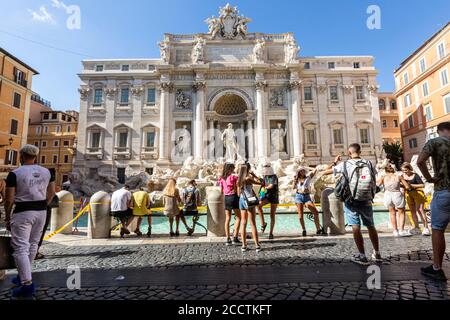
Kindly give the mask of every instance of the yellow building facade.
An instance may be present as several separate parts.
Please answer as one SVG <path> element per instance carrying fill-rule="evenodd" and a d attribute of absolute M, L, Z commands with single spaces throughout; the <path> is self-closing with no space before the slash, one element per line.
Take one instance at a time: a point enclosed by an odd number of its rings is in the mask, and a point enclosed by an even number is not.
<path fill-rule="evenodd" d="M 39 120 L 30 123 L 29 127 L 28 142 L 40 148 L 38 163 L 47 168 L 55 169 L 56 173 L 56 183 L 58 187 L 68 180 L 73 168 L 74 151 L 76 147 L 76 141 L 78 125 L 78 113 L 74 111 L 63 112 L 51 110 L 52 111 L 41 111 Z"/>
<path fill-rule="evenodd" d="M 382 137 L 383 143 L 402 143 L 399 116 L 397 103 L 395 97 L 393 93 L 384 93 L 382 92 L 378 94 L 379 98 L 379 102 L 380 116 Z"/>
<path fill-rule="evenodd" d="M 450 121 L 450 69 L 449 65 L 450 59 L 450 22 L 445 27 L 436 33 L 402 63 L 394 73 L 396 85 L 395 96 L 398 104 L 405 160 L 410 161 L 413 156 L 420 153 L 423 146 L 429 139 L 436 137 L 436 127 L 440 122 Z"/>
<path fill-rule="evenodd" d="M 1 116 L 0 127 L 0 177 L 5 177 L 8 172 L 19 166 L 19 158 L 18 153 L 21 147 L 27 142 L 28 126 L 29 119 L 32 81 L 33 76 L 38 74 L 38 72 L 2 48 L 0 48 L 0 112 Z"/>

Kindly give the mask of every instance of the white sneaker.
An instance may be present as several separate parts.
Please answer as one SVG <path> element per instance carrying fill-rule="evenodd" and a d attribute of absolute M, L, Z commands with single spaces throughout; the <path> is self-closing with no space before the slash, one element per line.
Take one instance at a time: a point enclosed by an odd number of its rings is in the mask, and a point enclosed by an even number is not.
<path fill-rule="evenodd" d="M 417 235 L 421 234 L 421 232 L 419 228 L 415 228 L 410 230 L 409 231 L 410 235 Z"/>
<path fill-rule="evenodd" d="M 410 237 L 412 236 L 410 232 L 408 231 L 410 230 L 403 230 L 399 231 L 399 237 Z"/>
<path fill-rule="evenodd" d="M 431 236 L 431 232 L 430 232 L 429 228 L 424 228 L 423 232 L 422 233 L 423 236 Z"/>
<path fill-rule="evenodd" d="M 396 230 L 393 232 L 393 236 L 395 237 L 399 237 L 399 233 L 398 230 Z"/>

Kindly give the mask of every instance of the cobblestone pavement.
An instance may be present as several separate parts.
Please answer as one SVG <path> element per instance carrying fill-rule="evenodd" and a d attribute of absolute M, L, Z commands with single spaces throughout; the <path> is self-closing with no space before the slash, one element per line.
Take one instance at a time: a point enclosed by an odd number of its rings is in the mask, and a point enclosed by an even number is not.
<path fill-rule="evenodd" d="M 382 266 L 382 285 L 380 290 L 368 290 L 365 281 L 361 281 L 361 275 L 367 270 L 351 264 L 349 260 L 355 249 L 352 239 L 309 238 L 302 240 L 283 240 L 263 243 L 264 252 L 258 253 L 251 251 L 243 254 L 238 247 L 227 247 L 219 243 L 165 245 L 68 247 L 58 244 L 45 244 L 43 252 L 47 255 L 47 259 L 36 262 L 34 269 L 36 281 L 42 280 L 37 296 L 38 300 L 57 299 L 110 300 L 123 299 L 144 300 L 148 299 L 169 300 L 209 300 L 213 299 L 246 300 L 274 300 L 367 299 L 385 300 L 396 299 L 450 299 L 450 286 L 446 283 L 439 283 L 422 278 L 418 271 L 419 267 L 431 263 L 431 239 L 418 236 L 409 238 L 397 238 L 387 237 L 381 238 L 382 253 L 385 260 Z M 76 291 L 71 291 L 65 288 L 66 268 L 72 265 L 76 265 L 89 274 L 88 286 Z M 248 283 L 244 280 L 236 284 L 231 277 L 209 277 L 206 284 L 196 280 L 195 270 L 203 270 L 209 275 L 229 274 L 230 270 L 234 272 L 251 274 Z M 126 281 L 120 285 L 115 281 L 105 281 L 105 275 L 119 275 L 123 273 L 140 280 L 142 284 L 137 286 Z M 171 285 L 150 285 L 152 281 L 152 270 L 154 278 L 161 274 L 170 273 Z M 9 299 L 9 287 L 0 281 L 0 300 Z M 308 272 L 315 274 L 318 270 L 334 272 L 334 275 L 321 279 L 321 276 L 307 277 Z M 450 257 L 448 252 L 445 257 L 446 271 L 450 275 Z M 55 278 L 55 282 L 50 285 L 45 282 L 49 278 Z M 177 277 L 184 279 L 177 286 Z M 367 240 L 367 252 L 372 252 Z M 294 278 L 298 270 L 298 280 Z M 191 271 L 193 276 L 189 277 Z"/>

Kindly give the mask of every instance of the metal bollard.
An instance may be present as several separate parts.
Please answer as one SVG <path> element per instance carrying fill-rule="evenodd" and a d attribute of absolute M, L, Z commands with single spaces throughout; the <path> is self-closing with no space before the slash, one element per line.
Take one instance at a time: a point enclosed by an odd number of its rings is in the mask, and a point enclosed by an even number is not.
<path fill-rule="evenodd" d="M 340 200 L 336 198 L 333 188 L 327 188 L 322 192 L 321 199 L 321 206 L 323 213 L 323 226 L 326 232 L 329 228 L 332 235 L 343 235 L 346 233 L 345 228 L 345 222 L 343 204 Z"/>
<path fill-rule="evenodd" d="M 90 211 L 88 225 L 88 239 L 106 239 L 110 238 L 111 234 L 111 225 L 112 219 L 110 213 L 110 207 L 111 197 L 107 192 L 100 191 L 93 195 L 90 200 Z"/>
<path fill-rule="evenodd" d="M 60 229 L 62 227 L 67 223 L 73 219 L 74 201 L 74 197 L 70 192 L 66 191 L 62 191 L 56 194 L 59 200 L 59 207 L 51 209 L 50 233 Z M 72 224 L 69 224 L 60 234 L 72 234 Z"/>
<path fill-rule="evenodd" d="M 206 190 L 207 200 L 208 206 L 207 217 L 207 221 L 208 237 L 225 237 L 225 218 L 224 197 L 221 191 L 221 187 L 207 187 Z"/>

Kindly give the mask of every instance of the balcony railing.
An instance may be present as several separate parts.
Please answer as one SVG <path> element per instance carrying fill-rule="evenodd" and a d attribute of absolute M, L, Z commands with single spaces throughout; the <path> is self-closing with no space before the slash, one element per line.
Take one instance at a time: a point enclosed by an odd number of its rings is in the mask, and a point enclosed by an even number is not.
<path fill-rule="evenodd" d="M 14 78 L 14 82 L 15 82 L 20 85 L 26 88 L 27 88 L 28 83 L 27 80 L 18 78 L 16 75 Z"/>

